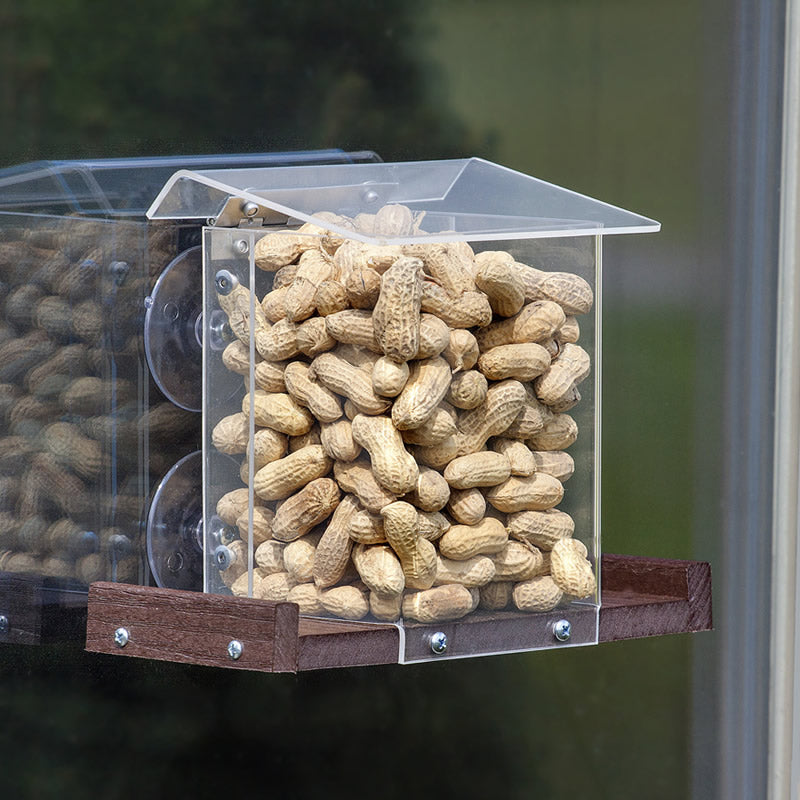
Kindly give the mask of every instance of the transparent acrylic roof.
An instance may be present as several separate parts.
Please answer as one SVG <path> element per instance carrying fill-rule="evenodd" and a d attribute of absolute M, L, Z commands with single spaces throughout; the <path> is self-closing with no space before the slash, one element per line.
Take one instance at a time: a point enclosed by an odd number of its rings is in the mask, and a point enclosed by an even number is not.
<path fill-rule="evenodd" d="M 239 209 L 248 202 L 259 206 L 255 215 L 270 223 L 316 222 L 328 229 L 362 241 L 380 244 L 420 241 L 484 240 L 652 232 L 661 229 L 658 222 L 481 159 L 479 158 L 417 162 L 301 166 L 267 169 L 254 168 L 177 171 L 168 181 L 146 214 L 152 219 L 218 219 L 224 214 L 227 220 L 232 202 Z M 422 217 L 414 233 L 399 237 L 371 236 L 314 217 L 321 212 L 331 212 L 352 218 L 361 213 L 373 213 L 386 204 L 403 204 Z"/>
<path fill-rule="evenodd" d="M 244 169 L 261 169 L 294 164 L 347 163 L 379 160 L 378 156 L 369 151 L 350 153 L 340 150 L 320 150 L 316 151 L 222 155 L 172 156 L 143 158 L 41 161 L 0 169 L 0 210 L 48 213 L 66 213 L 96 216 L 142 217 L 163 185 L 176 170 Z"/>

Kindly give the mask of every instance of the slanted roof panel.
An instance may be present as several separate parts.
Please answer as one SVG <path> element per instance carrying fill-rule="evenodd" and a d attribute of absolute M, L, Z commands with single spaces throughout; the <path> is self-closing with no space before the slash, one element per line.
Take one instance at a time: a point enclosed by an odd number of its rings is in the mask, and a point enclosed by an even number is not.
<path fill-rule="evenodd" d="M 231 199 L 259 205 L 259 215 L 281 222 L 315 222 L 329 229 L 360 240 L 380 244 L 399 244 L 420 241 L 487 240 L 657 231 L 661 227 L 656 221 L 481 159 L 442 160 L 438 161 L 284 167 L 268 169 L 183 170 L 172 176 L 147 213 L 150 218 L 216 218 Z M 360 214 L 373 214 L 383 206 L 397 203 L 409 207 L 420 220 L 414 231 L 400 236 L 375 236 L 317 218 L 321 212 L 331 212 L 353 219 Z"/>

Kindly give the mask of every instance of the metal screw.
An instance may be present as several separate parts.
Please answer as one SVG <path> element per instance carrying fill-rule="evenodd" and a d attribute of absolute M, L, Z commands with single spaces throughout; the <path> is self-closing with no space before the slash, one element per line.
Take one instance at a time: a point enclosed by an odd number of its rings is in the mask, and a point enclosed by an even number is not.
<path fill-rule="evenodd" d="M 221 270 L 215 274 L 215 286 L 218 293 L 224 296 L 231 294 L 238 283 L 238 279 L 233 274 L 227 270 Z"/>
<path fill-rule="evenodd" d="M 108 269 L 117 285 L 122 285 L 124 282 L 130 270 L 130 266 L 127 262 L 121 261 L 114 261 L 109 264 Z"/>
<path fill-rule="evenodd" d="M 233 660 L 238 660 L 241 656 L 243 652 L 243 644 L 238 640 L 231 640 L 228 645 L 227 650 L 229 657 Z"/>
<path fill-rule="evenodd" d="M 230 567 L 234 560 L 234 558 L 229 548 L 224 545 L 220 545 L 215 548 L 214 557 L 218 568 L 222 571 L 224 571 Z"/>
<path fill-rule="evenodd" d="M 378 192 L 373 189 L 369 189 L 364 191 L 362 196 L 364 203 L 368 204 L 372 204 L 379 200 L 379 196 Z"/>
<path fill-rule="evenodd" d="M 234 248 L 238 253 L 242 254 L 246 254 L 249 250 L 249 245 L 247 241 L 243 239 L 238 239 L 234 244 Z"/>
<path fill-rule="evenodd" d="M 228 343 L 233 340 L 234 336 L 233 332 L 228 323 L 225 313 L 220 309 L 214 309 L 209 316 L 205 340 L 211 348 L 216 351 L 220 351 L 224 350 Z M 195 324 L 195 335 L 199 345 L 202 347 L 204 342 L 203 327 L 204 322 L 200 314 L 198 317 L 199 324 Z"/>
<path fill-rule="evenodd" d="M 254 217 L 258 211 L 259 207 L 258 205 L 252 202 L 247 202 L 242 205 L 242 212 L 248 217 Z"/>
<path fill-rule="evenodd" d="M 217 222 L 217 218 L 215 217 L 208 217 L 206 221 L 207 226 L 211 227 L 215 226 Z"/>
<path fill-rule="evenodd" d="M 553 628 L 553 634 L 557 640 L 563 642 L 569 640 L 571 635 L 571 625 L 569 621 L 565 619 L 562 619 L 554 623 Z"/>
<path fill-rule="evenodd" d="M 110 550 L 116 557 L 122 557 L 132 552 L 133 546 L 129 537 L 122 534 L 115 534 L 109 537 L 108 544 Z"/>
<path fill-rule="evenodd" d="M 0 633 L 7 633 L 9 629 L 9 621 L 6 615 L 0 615 Z"/>
<path fill-rule="evenodd" d="M 128 630 L 125 627 L 121 627 L 115 630 L 114 636 L 114 640 L 117 645 L 121 648 L 125 646 L 128 642 L 130 637 Z"/>
<path fill-rule="evenodd" d="M 448 643 L 446 634 L 442 632 L 436 632 L 430 636 L 430 646 L 433 653 L 437 655 L 443 654 L 447 649 Z"/>

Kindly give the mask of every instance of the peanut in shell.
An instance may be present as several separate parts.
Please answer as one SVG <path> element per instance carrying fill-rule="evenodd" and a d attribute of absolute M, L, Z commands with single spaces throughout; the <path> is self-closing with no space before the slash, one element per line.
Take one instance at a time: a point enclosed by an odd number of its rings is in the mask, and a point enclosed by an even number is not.
<path fill-rule="evenodd" d="M 447 584 L 426 590 L 406 595 L 403 600 L 402 607 L 402 616 L 407 619 L 429 624 L 460 619 L 472 611 L 475 606 L 474 597 L 468 588 L 460 584 Z"/>
<path fill-rule="evenodd" d="M 511 474 L 511 464 L 505 455 L 491 451 L 484 451 L 454 458 L 447 466 L 444 471 L 444 478 L 453 489 L 468 489 L 476 487 L 491 487 L 501 483 L 508 479 Z"/>
<path fill-rule="evenodd" d="M 370 455 L 372 470 L 380 484 L 392 494 L 403 495 L 415 488 L 419 474 L 419 469 L 416 461 L 405 449 L 401 435 L 389 417 L 377 416 L 370 416 L 359 414 L 352 420 L 352 433 L 354 440 L 364 448 Z"/>
<path fill-rule="evenodd" d="M 579 540 L 572 538 L 562 538 L 554 544 L 551 553 L 551 559 L 550 572 L 553 580 L 564 593 L 579 598 L 588 597 L 596 591 L 596 581 L 591 564 L 588 560 L 588 552 L 586 546 Z"/>
<path fill-rule="evenodd" d="M 353 550 L 353 561 L 362 580 L 372 592 L 384 597 L 394 595 L 401 595 L 405 586 L 405 576 L 400 561 L 391 547 L 384 545 L 371 545 L 357 544 Z"/>
<path fill-rule="evenodd" d="M 277 507 L 272 523 L 272 536 L 279 541 L 289 542 L 304 536 L 315 526 L 330 516 L 340 503 L 340 490 L 335 481 L 329 478 L 316 478 L 305 484 L 301 490 L 287 499 Z"/>
<path fill-rule="evenodd" d="M 542 550 L 550 551 L 556 542 L 565 538 L 570 538 L 574 535 L 575 525 L 573 520 L 567 513 L 555 508 L 542 511 L 521 511 L 508 514 L 506 522 L 509 535 L 516 539 L 527 542 Z"/>
<path fill-rule="evenodd" d="M 344 499 L 336 509 L 329 523 L 326 527 L 315 550 L 312 573 L 314 581 L 318 588 L 323 589 L 337 584 L 342 578 L 347 568 L 354 541 L 349 537 L 349 528 L 351 519 L 358 510 L 358 501 L 351 495 L 346 495 Z"/>
<path fill-rule="evenodd" d="M 477 555 L 490 555 L 498 552 L 504 548 L 508 541 L 508 535 L 505 528 L 501 522 L 491 517 L 486 517 L 474 526 L 460 525 L 454 525 L 444 534 L 439 542 L 439 551 L 443 557 L 461 561 L 471 558 Z"/>
<path fill-rule="evenodd" d="M 552 610 L 561 602 L 564 593 L 550 575 L 535 577 L 531 579 L 517 583 L 514 587 L 512 593 L 514 605 L 519 611 L 536 612 L 543 612 Z"/>
<path fill-rule="evenodd" d="M 327 474 L 333 464 L 320 445 L 311 445 L 270 463 L 258 470 L 253 480 L 254 492 L 262 499 L 267 501 L 284 499 L 310 482 Z"/>
<path fill-rule="evenodd" d="M 563 486 L 557 479 L 543 473 L 535 473 L 528 477 L 520 477 L 512 476 L 503 482 L 486 490 L 487 501 L 499 511 L 509 513 L 526 510 L 545 510 L 555 506 L 563 499 L 564 490 Z"/>
<path fill-rule="evenodd" d="M 433 544 L 420 536 L 417 510 L 412 505 L 399 501 L 388 505 L 381 509 L 381 515 L 384 520 L 384 529 L 387 541 L 399 558 L 405 575 L 407 587 L 415 589 L 426 589 L 433 585 L 436 572 L 436 550 Z"/>
<path fill-rule="evenodd" d="M 308 432 L 314 423 L 314 418 L 308 409 L 298 403 L 287 393 L 269 393 L 262 390 L 255 390 L 252 396 L 255 424 L 292 436 L 297 436 Z M 251 396 L 245 395 L 242 402 L 242 410 L 245 415 L 250 414 Z"/>
<path fill-rule="evenodd" d="M 343 491 L 354 494 L 365 508 L 372 513 L 379 513 L 383 507 L 395 501 L 396 497 L 379 483 L 372 470 L 369 460 L 362 456 L 354 460 L 347 462 L 335 461 L 333 467 L 335 479 Z"/>
<path fill-rule="evenodd" d="M 395 261 L 380 279 L 380 294 L 372 314 L 373 325 L 375 336 L 382 351 L 389 358 L 398 362 L 404 362 L 415 357 L 419 348 L 420 334 L 420 308 L 422 293 L 422 262 L 418 258 L 402 257 Z"/>
<path fill-rule="evenodd" d="M 402 431 L 419 427 L 429 419 L 445 396 L 450 385 L 451 371 L 446 361 L 440 356 L 413 362 L 408 381 L 392 407 L 391 418 L 396 428 Z"/>

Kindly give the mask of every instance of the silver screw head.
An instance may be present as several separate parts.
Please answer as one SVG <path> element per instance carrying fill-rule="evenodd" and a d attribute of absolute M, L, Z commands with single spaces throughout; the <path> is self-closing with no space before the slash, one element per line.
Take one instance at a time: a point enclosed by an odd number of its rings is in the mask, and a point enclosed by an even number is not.
<path fill-rule="evenodd" d="M 379 198 L 378 192 L 373 189 L 368 189 L 363 192 L 363 199 L 366 204 L 373 204 L 377 202 Z"/>
<path fill-rule="evenodd" d="M 569 621 L 565 619 L 561 619 L 554 623 L 553 628 L 553 633 L 556 639 L 563 642 L 569 640 L 571 635 L 571 625 Z"/>
<path fill-rule="evenodd" d="M 248 217 L 254 217 L 258 211 L 258 205 L 252 202 L 247 202 L 242 205 L 242 212 Z"/>
<path fill-rule="evenodd" d="M 4 615 L 0 615 L 0 633 L 7 633 L 9 629 L 9 622 L 8 617 Z"/>
<path fill-rule="evenodd" d="M 121 627 L 115 630 L 114 636 L 114 640 L 118 647 L 123 648 L 128 642 L 130 637 L 127 628 Z"/>
<path fill-rule="evenodd" d="M 234 244 L 234 248 L 238 253 L 242 254 L 246 254 L 249 250 L 249 245 L 247 241 L 243 239 L 238 239 Z"/>
<path fill-rule="evenodd" d="M 127 262 L 121 261 L 114 261 L 109 264 L 108 269 L 113 278 L 118 285 L 122 285 L 124 282 L 130 270 L 130 266 Z"/>
<path fill-rule="evenodd" d="M 447 649 L 448 643 L 446 634 L 442 632 L 436 632 L 430 636 L 430 646 L 433 653 L 437 655 L 443 654 Z"/>
<path fill-rule="evenodd" d="M 224 545 L 221 544 L 214 549 L 214 556 L 218 569 L 224 571 L 230 567 L 234 562 L 234 558 L 230 549 Z"/>
<path fill-rule="evenodd" d="M 220 295 L 225 296 L 231 294 L 239 283 L 238 279 L 229 270 L 219 270 L 215 276 L 215 286 L 216 290 Z"/>
<path fill-rule="evenodd" d="M 233 660 L 238 660 L 241 656 L 243 652 L 243 644 L 238 640 L 231 640 L 227 646 L 227 650 L 229 657 Z"/>

